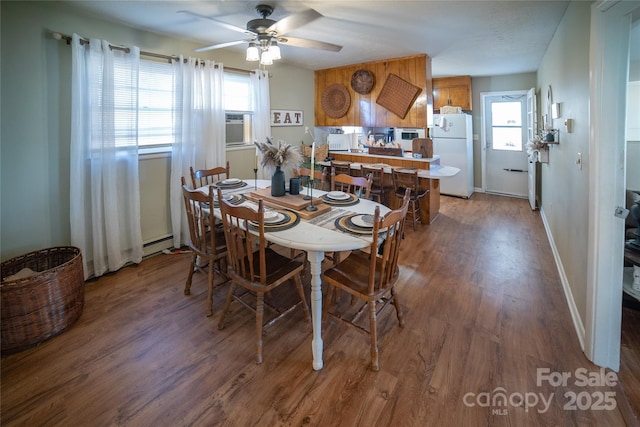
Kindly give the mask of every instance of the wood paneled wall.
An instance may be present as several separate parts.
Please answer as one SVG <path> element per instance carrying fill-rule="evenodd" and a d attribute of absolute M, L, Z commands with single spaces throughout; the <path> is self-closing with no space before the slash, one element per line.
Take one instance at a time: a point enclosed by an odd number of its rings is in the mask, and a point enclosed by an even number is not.
<path fill-rule="evenodd" d="M 315 71 L 315 126 L 353 126 L 376 127 L 414 127 L 427 128 L 427 114 L 433 112 L 432 77 L 431 70 L 431 59 L 427 54 L 351 65 L 347 66 Z M 419 87 L 421 91 L 404 119 L 403 119 L 375 102 L 383 87 L 387 77 L 391 72 Z M 347 88 L 351 97 L 351 104 L 348 111 L 343 117 L 336 119 L 327 116 L 322 107 L 321 100 L 324 89 L 334 83 L 341 83 Z M 360 69 L 370 70 L 375 75 L 375 85 L 370 93 L 362 95 L 354 91 L 351 87 L 351 78 L 354 72 Z"/>

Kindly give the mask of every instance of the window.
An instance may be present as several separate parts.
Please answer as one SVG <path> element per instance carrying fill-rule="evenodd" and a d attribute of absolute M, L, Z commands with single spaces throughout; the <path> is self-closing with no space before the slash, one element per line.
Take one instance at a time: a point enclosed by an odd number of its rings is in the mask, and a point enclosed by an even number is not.
<path fill-rule="evenodd" d="M 139 71 L 138 110 L 138 145 L 141 153 L 150 153 L 168 150 L 176 138 L 174 125 L 174 86 L 173 67 L 169 63 L 141 60 Z M 225 73 L 224 82 L 226 118 L 226 141 L 228 145 L 244 144 L 251 142 L 251 120 L 253 114 L 250 95 L 250 80 L 248 75 Z M 116 85 L 116 113 L 115 120 L 117 145 L 135 145 L 134 137 L 125 129 L 131 129 L 128 125 L 136 118 L 133 108 L 135 96 L 131 91 L 128 82 L 131 77 L 128 70 L 124 68 L 116 69 L 115 73 Z"/>
<path fill-rule="evenodd" d="M 495 102 L 491 104 L 492 124 L 492 146 L 494 150 L 523 151 L 522 125 L 522 106 L 520 102 Z"/>
<path fill-rule="evenodd" d="M 248 75 L 244 75 L 229 73 L 225 73 L 224 78 L 225 105 L 226 117 L 226 143 L 229 145 L 237 145 L 250 143 L 252 139 L 251 134 L 251 123 L 253 111 L 252 112 L 250 93 L 250 79 Z"/>
<path fill-rule="evenodd" d="M 166 146 L 172 144 L 175 139 L 173 108 L 174 102 L 173 79 L 173 69 L 172 64 L 140 60 L 139 89 L 138 140 L 140 147 Z"/>

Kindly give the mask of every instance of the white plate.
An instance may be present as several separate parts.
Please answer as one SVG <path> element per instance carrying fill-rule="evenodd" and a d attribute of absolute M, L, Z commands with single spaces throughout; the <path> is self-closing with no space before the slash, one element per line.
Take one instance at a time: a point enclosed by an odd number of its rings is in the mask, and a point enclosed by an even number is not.
<path fill-rule="evenodd" d="M 363 215 L 358 215 L 351 218 L 351 222 L 355 225 L 362 227 L 368 228 L 372 228 L 373 224 L 374 216 L 369 214 L 361 214 Z"/>
<path fill-rule="evenodd" d="M 264 215 L 265 220 L 272 219 L 278 216 L 278 212 L 276 211 L 266 211 L 265 210 Z"/>
<path fill-rule="evenodd" d="M 231 179 L 226 179 L 222 181 L 222 184 L 236 184 L 241 182 L 241 180 L 237 178 L 229 178 Z"/>
<path fill-rule="evenodd" d="M 340 191 L 333 191 L 327 193 L 327 197 L 331 199 L 338 200 L 345 200 L 350 198 L 350 197 L 347 193 Z"/>
<path fill-rule="evenodd" d="M 264 222 L 267 223 L 273 223 L 278 222 L 284 219 L 284 215 L 278 212 L 274 211 L 268 211 L 264 213 Z"/>
<path fill-rule="evenodd" d="M 228 194 L 223 194 L 222 197 L 223 200 L 230 200 L 232 197 L 232 195 Z M 214 200 L 218 200 L 218 195 L 216 194 L 214 194 Z"/>

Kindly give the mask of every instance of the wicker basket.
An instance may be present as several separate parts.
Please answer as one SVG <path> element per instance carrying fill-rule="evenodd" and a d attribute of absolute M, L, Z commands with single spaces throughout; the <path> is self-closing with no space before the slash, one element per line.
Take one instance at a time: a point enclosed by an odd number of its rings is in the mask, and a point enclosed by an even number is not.
<path fill-rule="evenodd" d="M 0 284 L 1 298 L 1 354 L 5 355 L 18 352 L 34 346 L 61 333 L 73 324 L 82 313 L 84 302 L 84 277 L 81 253 L 77 247 L 52 247 L 17 257 L 1 263 L 1 275 L 3 280 Z M 23 279 L 4 281 L 4 278 L 19 272 L 23 267 L 38 272 Z"/>
<path fill-rule="evenodd" d="M 315 162 L 324 161 L 328 157 L 329 151 L 329 144 L 322 144 L 324 145 L 319 145 L 315 147 Z M 312 146 L 308 145 L 302 144 L 302 149 L 303 155 L 306 159 L 310 159 L 312 150 Z"/>

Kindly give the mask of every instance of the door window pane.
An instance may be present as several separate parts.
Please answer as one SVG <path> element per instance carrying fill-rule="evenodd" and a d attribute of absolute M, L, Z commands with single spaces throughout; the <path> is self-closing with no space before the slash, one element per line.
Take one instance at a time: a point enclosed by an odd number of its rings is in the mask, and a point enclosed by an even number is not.
<path fill-rule="evenodd" d="M 522 133 L 521 128 L 506 128 L 494 127 L 492 131 L 493 150 L 499 150 L 522 151 Z"/>
<path fill-rule="evenodd" d="M 492 116 L 491 115 L 492 126 L 492 149 L 497 150 L 522 151 L 523 147 L 522 130 L 522 106 L 521 102 L 495 102 L 491 104 Z"/>

